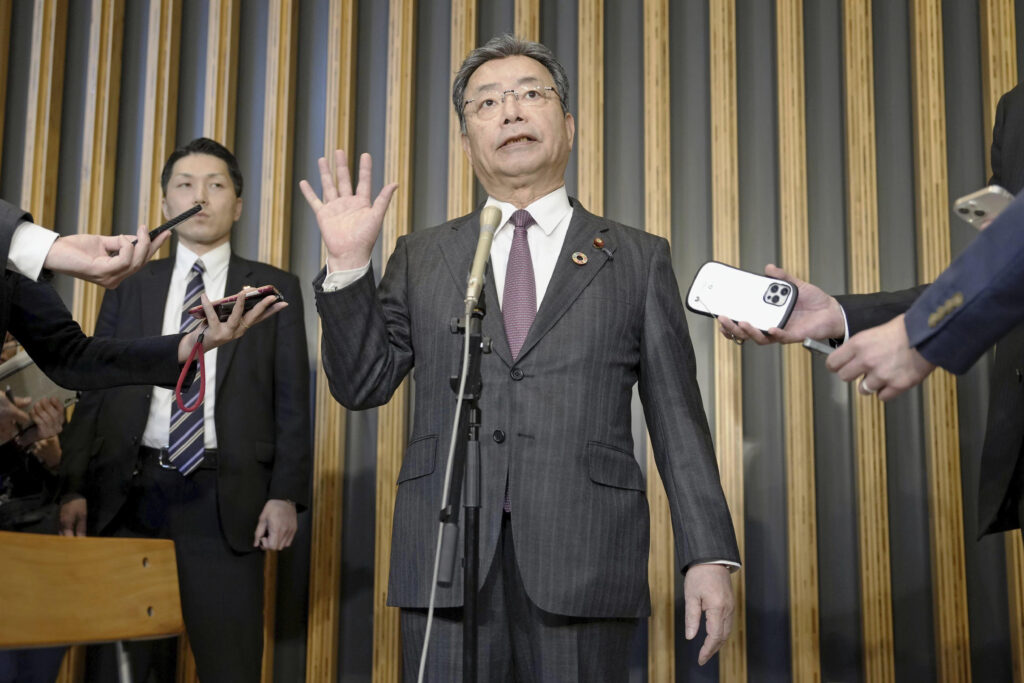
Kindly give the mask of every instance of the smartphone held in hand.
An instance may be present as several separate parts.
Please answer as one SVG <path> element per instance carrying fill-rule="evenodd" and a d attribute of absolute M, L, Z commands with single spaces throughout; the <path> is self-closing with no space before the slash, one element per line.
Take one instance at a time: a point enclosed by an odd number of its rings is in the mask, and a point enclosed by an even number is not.
<path fill-rule="evenodd" d="M 244 292 L 244 310 L 248 311 L 265 298 L 273 297 L 275 303 L 285 300 L 279 291 L 272 284 L 254 288 L 247 288 Z M 226 321 L 233 311 L 238 294 L 211 302 L 220 321 Z M 189 314 L 193 317 L 204 321 L 207 317 L 204 307 L 200 305 L 189 309 Z"/>
<path fill-rule="evenodd" d="M 749 272 L 715 261 L 709 261 L 699 269 L 687 294 L 685 306 L 693 312 L 713 317 L 724 316 L 737 322 L 744 321 L 763 331 L 776 327 L 783 328 L 797 301 L 798 289 L 787 281 Z"/>
<path fill-rule="evenodd" d="M 991 185 L 982 189 L 959 198 L 954 203 L 954 212 L 965 221 L 978 229 L 982 229 L 1013 201 L 1014 197 L 1010 192 L 997 185 Z"/>

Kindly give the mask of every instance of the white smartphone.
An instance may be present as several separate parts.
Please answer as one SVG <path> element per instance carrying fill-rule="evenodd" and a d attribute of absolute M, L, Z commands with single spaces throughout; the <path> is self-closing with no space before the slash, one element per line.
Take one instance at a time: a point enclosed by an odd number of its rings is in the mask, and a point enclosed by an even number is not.
<path fill-rule="evenodd" d="M 997 185 L 991 185 L 959 198 L 954 203 L 954 212 L 965 221 L 980 230 L 984 227 L 1012 202 L 1014 197 L 1010 192 Z"/>
<path fill-rule="evenodd" d="M 762 332 L 774 327 L 783 328 L 797 301 L 798 292 L 795 286 L 786 281 L 753 273 L 714 261 L 709 261 L 700 267 L 690 287 L 686 299 L 687 308 L 696 313 L 716 317 L 723 315 L 735 321 L 747 321 Z"/>

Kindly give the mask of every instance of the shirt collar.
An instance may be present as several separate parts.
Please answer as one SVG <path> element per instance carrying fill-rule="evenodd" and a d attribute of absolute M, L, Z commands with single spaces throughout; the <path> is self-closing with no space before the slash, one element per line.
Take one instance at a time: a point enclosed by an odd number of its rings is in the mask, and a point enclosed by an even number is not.
<path fill-rule="evenodd" d="M 191 269 L 197 258 L 201 258 L 205 269 L 206 277 L 213 279 L 220 277 L 227 268 L 229 263 L 231 251 L 230 242 L 226 242 L 203 255 L 199 256 L 179 242 L 177 248 L 174 270 L 181 272 L 187 272 Z"/>
<path fill-rule="evenodd" d="M 571 208 L 565 186 L 563 185 L 550 193 L 538 199 L 526 207 L 538 226 L 549 237 Z M 497 233 L 509 224 L 510 217 L 516 209 L 515 205 L 488 197 L 485 206 L 495 206 L 501 210 L 501 221 Z"/>

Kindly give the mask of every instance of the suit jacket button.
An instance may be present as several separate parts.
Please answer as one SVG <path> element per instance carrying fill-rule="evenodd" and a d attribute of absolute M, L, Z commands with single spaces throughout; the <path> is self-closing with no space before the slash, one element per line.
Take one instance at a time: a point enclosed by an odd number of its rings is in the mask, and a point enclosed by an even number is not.
<path fill-rule="evenodd" d="M 510 373 L 511 378 L 516 381 L 523 379 L 524 373 L 521 368 L 516 367 L 511 370 Z"/>
<path fill-rule="evenodd" d="M 497 443 L 503 443 L 505 440 L 505 433 L 501 430 L 495 430 L 492 435 L 493 440 Z"/>

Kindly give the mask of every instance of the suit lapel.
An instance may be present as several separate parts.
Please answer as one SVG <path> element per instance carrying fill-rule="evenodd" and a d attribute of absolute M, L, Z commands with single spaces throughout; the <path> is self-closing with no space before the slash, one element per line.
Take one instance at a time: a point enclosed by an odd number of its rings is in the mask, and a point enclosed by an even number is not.
<path fill-rule="evenodd" d="M 451 232 L 440 241 L 439 246 L 443 257 L 448 267 L 460 299 L 464 296 L 466 284 L 479 236 L 478 225 L 479 207 L 477 211 L 452 223 Z M 482 330 L 484 336 L 492 340 L 492 352 L 501 358 L 507 365 L 511 365 L 511 354 L 508 344 L 493 279 L 489 272 L 485 281 L 484 296 L 487 312 L 483 319 Z"/>
<path fill-rule="evenodd" d="M 574 201 L 574 210 L 570 225 L 549 284 L 534 321 L 520 351 L 519 359 L 523 358 L 555 324 L 611 257 L 616 245 L 609 244 L 607 223 L 598 221 L 578 203 Z M 596 249 L 593 244 L 594 238 L 603 234 L 606 245 L 603 250 Z M 586 257 L 586 264 L 578 265 L 571 257 L 577 251 Z"/>
<path fill-rule="evenodd" d="M 173 256 L 152 262 L 142 279 L 139 319 L 141 323 L 141 336 L 157 336 L 162 334 L 163 321 L 174 262 Z"/>
<path fill-rule="evenodd" d="M 247 282 L 253 273 L 247 263 L 232 253 L 230 257 L 225 287 L 225 297 L 239 292 L 245 284 L 257 286 L 262 283 Z M 234 357 L 239 341 L 235 339 L 218 348 L 216 368 L 216 393 L 218 397 L 224 385 L 224 379 Z"/>

